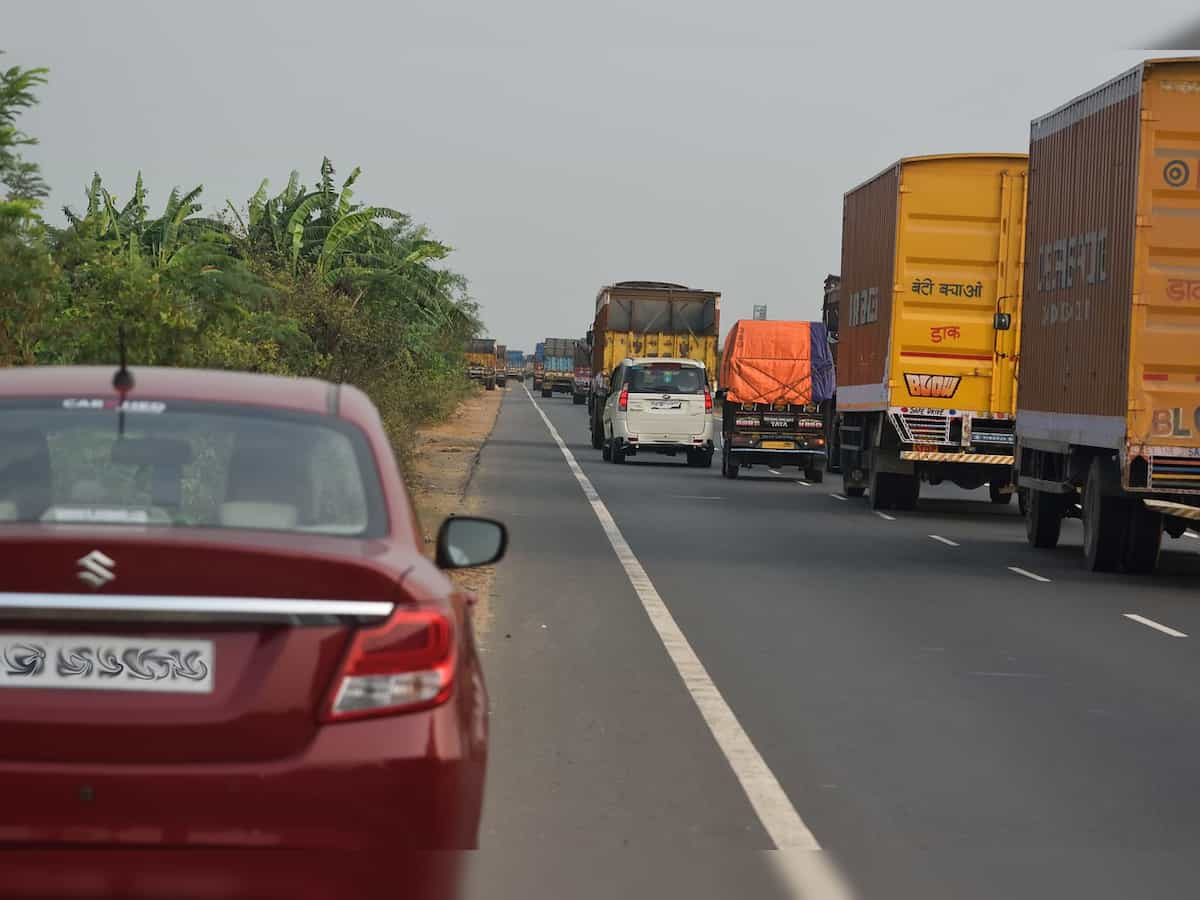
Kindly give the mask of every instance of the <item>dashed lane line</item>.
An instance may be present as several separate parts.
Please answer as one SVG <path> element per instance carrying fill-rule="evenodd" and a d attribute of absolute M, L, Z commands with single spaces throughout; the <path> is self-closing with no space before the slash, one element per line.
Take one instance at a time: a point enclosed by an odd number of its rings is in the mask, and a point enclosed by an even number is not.
<path fill-rule="evenodd" d="M 1009 565 L 1008 570 L 1014 573 L 1039 582 L 1049 582 L 1052 580 L 1022 568 Z"/>
<path fill-rule="evenodd" d="M 895 517 L 880 511 L 876 510 L 875 513 L 878 517 L 887 521 L 896 521 Z"/>
<path fill-rule="evenodd" d="M 942 536 L 934 534 L 929 534 L 927 537 L 951 547 L 958 547 L 961 545 L 957 542 Z"/>
<path fill-rule="evenodd" d="M 847 500 L 846 496 L 839 493 L 831 493 L 830 496 L 838 500 L 843 501 Z"/>
<path fill-rule="evenodd" d="M 1124 613 L 1124 617 L 1138 623 L 1173 637 L 1180 638 L 1187 638 L 1187 634 L 1137 614 L 1129 613 Z"/>

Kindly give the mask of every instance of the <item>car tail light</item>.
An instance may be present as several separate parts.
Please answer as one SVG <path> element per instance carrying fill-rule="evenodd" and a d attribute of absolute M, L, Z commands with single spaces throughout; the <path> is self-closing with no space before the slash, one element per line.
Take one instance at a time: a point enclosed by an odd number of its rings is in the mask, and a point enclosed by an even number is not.
<path fill-rule="evenodd" d="M 706 388 L 704 393 L 705 411 L 710 413 L 713 409 L 713 398 L 711 392 Z"/>
<path fill-rule="evenodd" d="M 437 610 L 396 610 L 384 626 L 361 631 L 356 634 L 336 682 L 335 691 L 326 716 L 327 720 L 339 720 L 394 713 L 436 705 L 448 698 L 452 685 L 455 661 L 454 629 L 451 620 Z"/>
<path fill-rule="evenodd" d="M 628 400 L 629 390 L 627 386 L 622 388 L 618 401 L 618 409 L 621 411 L 627 411 L 628 407 Z"/>

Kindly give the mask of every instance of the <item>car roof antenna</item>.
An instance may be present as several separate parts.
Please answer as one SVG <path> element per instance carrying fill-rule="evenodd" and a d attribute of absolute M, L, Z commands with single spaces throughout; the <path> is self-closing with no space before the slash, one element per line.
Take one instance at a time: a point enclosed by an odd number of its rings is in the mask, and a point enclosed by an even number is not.
<path fill-rule="evenodd" d="M 125 413 L 124 408 L 125 396 L 134 386 L 134 378 L 127 365 L 127 355 L 124 324 L 118 326 L 119 368 L 113 377 L 112 383 L 113 387 L 120 395 L 120 401 L 118 407 L 118 439 L 122 439 L 124 435 L 125 423 Z"/>

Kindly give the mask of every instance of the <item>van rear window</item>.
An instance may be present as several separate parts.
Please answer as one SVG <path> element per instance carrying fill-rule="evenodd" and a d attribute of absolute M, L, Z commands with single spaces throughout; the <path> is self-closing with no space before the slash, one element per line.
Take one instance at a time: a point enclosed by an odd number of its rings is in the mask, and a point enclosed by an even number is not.
<path fill-rule="evenodd" d="M 688 366 L 677 363 L 649 363 L 632 367 L 629 383 L 631 393 L 652 393 L 697 394 L 703 393 L 705 386 L 704 370 L 695 366 Z"/>

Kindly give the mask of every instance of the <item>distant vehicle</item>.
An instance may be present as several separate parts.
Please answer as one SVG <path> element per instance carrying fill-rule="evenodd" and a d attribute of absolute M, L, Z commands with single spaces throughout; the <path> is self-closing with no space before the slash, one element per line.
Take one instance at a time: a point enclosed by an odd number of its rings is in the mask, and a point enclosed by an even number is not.
<path fill-rule="evenodd" d="M 617 366 L 626 358 L 653 357 L 693 360 L 702 363 L 707 374 L 717 372 L 720 292 L 692 289 L 679 284 L 645 281 L 624 281 L 601 288 L 596 297 L 593 325 L 587 336 L 591 353 L 592 384 L 588 402 L 592 446 L 601 450 L 605 435 L 602 417 L 611 388 L 611 377 Z"/>
<path fill-rule="evenodd" d="M 440 571 L 495 562 L 505 551 L 506 533 L 499 523 L 467 517 L 446 520 L 437 538 L 437 562 L 426 558 L 403 482 L 377 410 L 359 389 L 315 380 L 176 369 L 136 368 L 118 391 L 111 367 L 0 369 L 0 660 L 0 783 L 7 801 L 0 810 L 7 846 L 56 850 L 54 869 L 66 870 L 77 852 L 91 884 L 133 884 L 127 853 L 142 851 L 237 851 L 236 863 L 250 872 L 271 872 L 288 849 L 309 854 L 350 848 L 369 855 L 476 847 L 485 776 L 488 704 L 465 595 Z M 195 868 L 175 858 L 152 877 L 154 896 L 193 896 Z"/>
<path fill-rule="evenodd" d="M 537 392 L 542 390 L 544 370 L 544 355 L 545 347 L 544 342 L 538 342 L 535 346 L 533 369 L 532 375 L 533 385 L 533 390 Z"/>
<path fill-rule="evenodd" d="M 567 338 L 547 338 L 544 343 L 544 369 L 541 390 L 542 397 L 550 397 L 555 393 L 574 394 L 575 348 L 576 340 Z"/>
<path fill-rule="evenodd" d="M 1018 333 L 1011 327 L 1020 314 L 1027 156 L 1012 154 L 967 154 L 905 158 L 845 195 L 844 204 L 837 365 L 837 428 L 834 434 L 846 495 L 861 496 L 869 489 L 872 508 L 915 508 L 923 480 L 935 485 L 947 480 L 969 491 L 988 483 L 993 503 L 1011 501 Z"/>
<path fill-rule="evenodd" d="M 574 357 L 574 382 L 573 403 L 577 405 L 586 404 L 591 386 L 591 368 L 590 351 L 585 340 L 575 340 Z"/>
<path fill-rule="evenodd" d="M 619 464 L 640 453 L 652 453 L 669 455 L 685 454 L 690 467 L 710 467 L 714 453 L 712 410 L 713 402 L 704 365 L 696 360 L 663 358 L 640 358 L 623 360 L 613 373 L 610 391 L 602 411 L 604 438 L 602 449 L 603 459 Z"/>
<path fill-rule="evenodd" d="M 525 355 L 523 351 L 517 350 L 508 350 L 506 354 L 506 369 L 508 378 L 515 378 L 519 379 L 523 378 L 524 372 Z"/>
<path fill-rule="evenodd" d="M 822 406 L 832 399 L 834 386 L 833 365 L 827 331 L 822 323 L 750 320 L 737 321 L 727 336 L 722 354 L 721 389 L 718 393 L 722 400 L 722 475 L 735 479 L 741 466 L 798 466 L 808 481 L 822 482 L 825 467 L 826 443 Z"/>
<path fill-rule="evenodd" d="M 491 339 L 473 339 L 466 342 L 465 353 L 468 377 L 483 384 L 487 391 L 494 390 L 496 386 L 496 354 L 495 341 Z"/>
<path fill-rule="evenodd" d="M 508 375 L 507 364 L 507 349 L 505 345 L 497 343 L 495 353 L 495 367 L 497 383 L 503 387 L 506 383 Z"/>
<path fill-rule="evenodd" d="M 1064 517 L 1082 518 L 1084 555 L 1089 569 L 1150 573 L 1157 566 L 1163 530 L 1177 538 L 1200 519 L 1200 243 L 1200 154 L 1180 143 L 1196 132 L 1200 58 L 1146 62 L 1031 124 L 1030 161 L 1037 174 L 1030 187 L 1025 276 L 1026 305 L 1020 320 L 1020 385 L 1016 426 L 1019 488 L 1026 496 L 1027 537 L 1034 547 L 1055 547 Z"/>

